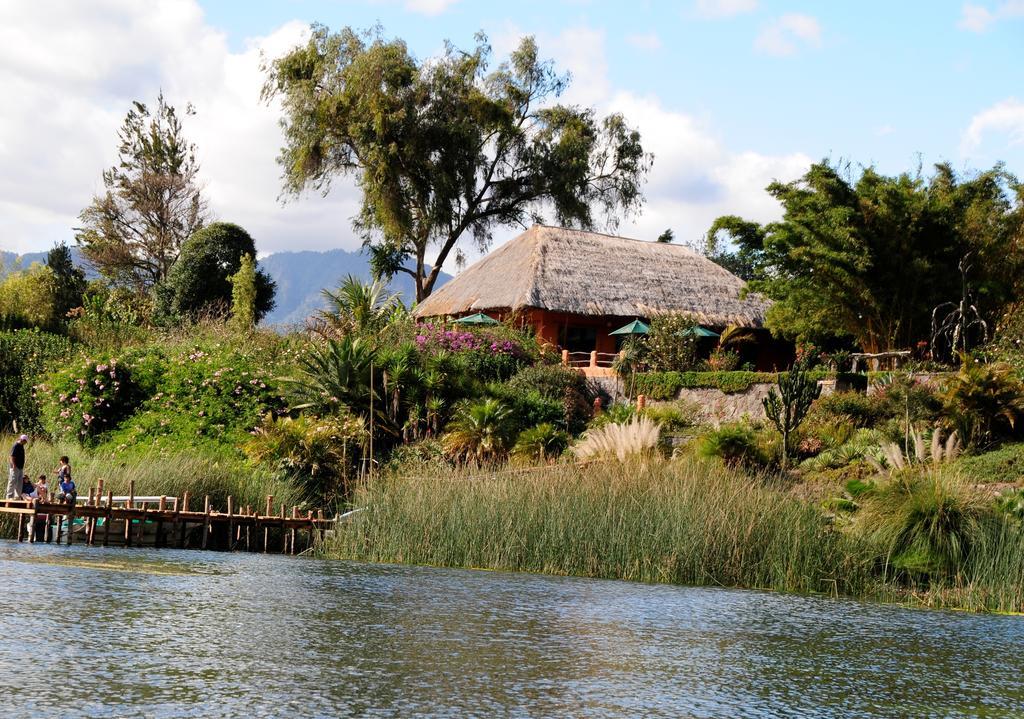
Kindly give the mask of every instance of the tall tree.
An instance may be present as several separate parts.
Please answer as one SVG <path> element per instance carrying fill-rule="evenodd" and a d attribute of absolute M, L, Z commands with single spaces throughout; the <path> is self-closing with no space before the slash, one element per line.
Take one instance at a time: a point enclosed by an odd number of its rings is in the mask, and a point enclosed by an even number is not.
<path fill-rule="evenodd" d="M 362 192 L 362 206 L 355 223 L 370 251 L 375 274 L 387 278 L 404 271 L 414 277 L 418 301 L 429 295 L 444 264 L 453 253 L 461 260 L 460 240 L 468 234 L 482 251 L 489 246 L 494 228 L 540 221 L 545 209 L 561 224 L 591 228 L 599 218 L 613 228 L 619 212 L 636 211 L 642 203 L 641 186 L 653 158 L 642 150 L 639 134 L 618 113 L 599 119 L 593 109 L 554 104 L 569 82 L 550 63 L 540 59 L 533 38 L 524 39 L 508 60 L 489 73 L 491 47 L 481 33 L 472 52 L 461 52 L 448 43 L 442 56 L 418 63 L 401 40 L 383 40 L 379 30 L 360 34 L 348 28 L 333 34 L 325 26 L 313 25 L 310 42 L 265 65 L 264 100 L 282 99 L 285 144 L 280 155 L 285 193 L 296 195 L 308 187 L 327 193 L 334 176 L 354 175 Z M 427 253 L 432 246 L 437 252 L 428 264 Z"/>
<path fill-rule="evenodd" d="M 244 254 L 241 259 L 239 270 L 229 278 L 231 285 L 231 321 L 240 330 L 251 330 L 257 322 L 258 284 L 258 273 L 256 267 L 256 262 L 252 254 Z"/>
<path fill-rule="evenodd" d="M 51 270 L 53 281 L 55 319 L 62 322 L 69 311 L 82 306 L 84 293 L 87 285 L 83 270 L 74 264 L 70 248 L 64 243 L 55 245 L 48 253 L 46 257 L 46 266 Z"/>
<path fill-rule="evenodd" d="M 135 101 L 119 131 L 118 163 L 102 173 L 105 192 L 95 197 L 79 216 L 83 226 L 77 230 L 76 239 L 87 259 L 105 276 L 117 284 L 143 292 L 166 278 L 185 240 L 203 225 L 206 217 L 206 205 L 198 181 L 199 166 L 195 154 L 195 146 L 185 139 L 181 122 L 174 107 L 167 103 L 161 92 L 154 111 L 141 102 Z M 193 112 L 189 105 L 186 114 Z"/>
<path fill-rule="evenodd" d="M 961 298 L 960 260 L 970 254 L 972 273 L 969 279 L 983 313 L 993 317 L 1018 290 L 1024 261 L 1024 186 L 1001 167 L 961 178 L 947 165 L 937 165 L 931 178 L 919 172 L 886 177 L 869 166 L 854 177 L 848 166 L 834 166 L 824 161 L 812 166 L 802 178 L 790 183 L 773 182 L 767 189 L 784 207 L 783 220 L 762 226 L 733 216 L 718 218 L 707 235 L 709 254 L 718 253 L 725 267 L 731 263 L 750 279 L 750 288 L 775 300 L 767 315 L 769 326 L 793 338 L 818 340 L 838 336 L 851 337 L 867 351 L 904 348 L 930 339 L 932 309 L 944 302 Z M 726 250 L 727 239 L 738 248 L 733 252 Z"/>
<path fill-rule="evenodd" d="M 241 270 L 244 256 L 256 257 L 254 240 L 242 227 L 231 223 L 216 222 L 198 231 L 186 241 L 166 280 L 157 287 L 157 311 L 161 316 L 182 319 L 205 313 L 225 313 L 231 308 L 233 295 L 231 278 Z M 256 270 L 254 280 L 255 287 L 254 324 L 274 307 L 275 283 L 263 270 Z"/>

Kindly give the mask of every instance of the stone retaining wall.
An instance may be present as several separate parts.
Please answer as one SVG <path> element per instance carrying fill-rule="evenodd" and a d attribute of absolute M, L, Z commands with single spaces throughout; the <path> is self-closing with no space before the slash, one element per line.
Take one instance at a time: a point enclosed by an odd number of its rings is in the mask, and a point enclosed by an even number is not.
<path fill-rule="evenodd" d="M 751 385 L 746 391 L 728 394 L 714 388 L 692 389 L 681 389 L 676 400 L 696 407 L 698 417 L 701 421 L 716 424 L 738 421 L 745 417 L 759 419 L 764 418 L 763 401 L 775 383 L 760 383 Z M 823 396 L 835 392 L 835 380 L 819 381 Z"/>

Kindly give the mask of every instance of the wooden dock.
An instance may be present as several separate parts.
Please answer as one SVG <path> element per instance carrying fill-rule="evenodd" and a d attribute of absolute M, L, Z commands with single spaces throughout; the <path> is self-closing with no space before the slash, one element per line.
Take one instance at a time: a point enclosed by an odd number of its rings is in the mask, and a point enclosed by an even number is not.
<path fill-rule="evenodd" d="M 106 546 L 167 547 L 293 554 L 321 543 L 328 532 L 334 528 L 336 519 L 325 519 L 323 511 L 300 513 L 296 506 L 289 513 L 283 503 L 275 508 L 273 496 L 268 496 L 262 513 L 250 506 L 236 507 L 232 498 L 228 496 L 226 512 L 214 509 L 208 496 L 204 497 L 201 509 L 190 506 L 191 498 L 187 491 L 181 498 L 168 496 L 135 496 L 133 483 L 127 495 L 104 494 L 102 480 L 73 506 L 65 503 L 6 499 L 0 500 L 0 515 L 15 515 L 17 519 L 17 541 L 96 545 Z"/>

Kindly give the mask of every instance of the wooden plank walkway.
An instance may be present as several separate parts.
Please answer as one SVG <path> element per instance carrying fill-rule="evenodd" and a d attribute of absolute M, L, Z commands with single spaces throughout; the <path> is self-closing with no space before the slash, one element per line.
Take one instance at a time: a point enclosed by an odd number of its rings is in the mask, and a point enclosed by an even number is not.
<path fill-rule="evenodd" d="M 288 513 L 283 503 L 275 513 L 274 496 L 267 496 L 263 514 L 249 506 L 237 507 L 229 496 L 226 511 L 214 510 L 207 495 L 201 509 L 190 507 L 191 498 L 187 491 L 181 498 L 166 496 L 134 496 L 134 483 L 130 484 L 128 495 L 114 496 L 109 490 L 104 497 L 103 485 L 101 481 L 73 506 L 64 503 L 29 500 L 0 499 L 0 515 L 14 515 L 18 521 L 17 541 L 67 543 L 82 542 L 88 545 L 168 547 L 256 551 L 292 554 L 320 543 L 335 525 L 336 519 L 325 519 L 322 509 L 315 514 L 309 509 L 302 515 L 294 505 Z"/>

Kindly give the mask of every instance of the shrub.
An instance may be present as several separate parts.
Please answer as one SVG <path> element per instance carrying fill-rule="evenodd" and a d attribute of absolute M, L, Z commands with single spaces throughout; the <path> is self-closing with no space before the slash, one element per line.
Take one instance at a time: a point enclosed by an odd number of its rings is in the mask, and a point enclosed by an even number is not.
<path fill-rule="evenodd" d="M 782 467 L 786 468 L 791 450 L 791 436 L 800 426 L 814 401 L 820 396 L 821 389 L 814 378 L 810 376 L 802 363 L 797 362 L 789 373 L 779 375 L 777 390 L 773 387 L 762 401 L 766 417 L 779 432 L 782 438 Z"/>
<path fill-rule="evenodd" d="M 764 466 L 767 462 L 754 431 L 749 425 L 741 423 L 723 425 L 719 428 L 711 431 L 701 438 L 699 446 L 699 452 L 702 456 L 720 458 L 727 466 L 752 468 Z"/>
<path fill-rule="evenodd" d="M 766 373 L 743 371 L 734 372 L 648 372 L 637 374 L 632 378 L 635 392 L 656 400 L 667 400 L 674 399 L 681 389 L 717 389 L 727 394 L 731 394 L 745 391 L 755 384 L 774 383 L 779 375 L 775 373 Z"/>
<path fill-rule="evenodd" d="M 725 349 L 719 347 L 713 350 L 710 355 L 705 361 L 701 363 L 708 371 L 715 372 L 724 372 L 736 370 L 740 364 L 740 356 L 737 352 Z"/>
<path fill-rule="evenodd" d="M 632 404 L 622 403 L 617 403 L 611 405 L 601 412 L 593 417 L 589 425 L 590 429 L 596 429 L 609 424 L 625 424 L 630 422 L 637 417 L 636 407 Z"/>
<path fill-rule="evenodd" d="M 838 418 L 846 418 L 857 427 L 870 428 L 888 415 L 889 406 L 885 398 L 875 395 L 870 396 L 854 392 L 837 392 L 819 398 L 812 407 L 812 415 L 822 416 L 826 421 Z"/>
<path fill-rule="evenodd" d="M 668 404 L 647 405 L 642 412 L 643 416 L 647 417 L 659 424 L 665 432 L 675 432 L 696 425 L 699 412 L 699 407 L 694 403 L 675 402 Z"/>
<path fill-rule="evenodd" d="M 534 358 L 525 347 L 525 343 L 505 329 L 453 329 L 439 323 L 428 323 L 417 325 L 415 340 L 418 349 L 428 355 L 443 352 L 451 352 L 460 355 L 469 373 L 484 382 L 507 380 Z"/>
<path fill-rule="evenodd" d="M 970 456 L 962 456 L 957 462 L 957 467 L 964 478 L 976 483 L 997 483 L 1017 481 L 1024 475 L 1024 443 L 1013 443 L 1003 445 L 996 449 L 981 454 Z"/>
<path fill-rule="evenodd" d="M 956 375 L 949 380 L 943 395 L 946 410 L 951 420 L 967 443 L 973 447 L 981 446 L 1012 434 L 1016 428 L 1017 422 L 1024 413 L 1024 384 L 1009 365 L 1004 363 L 985 363 L 965 361 Z"/>
<path fill-rule="evenodd" d="M 350 414 L 342 414 L 320 418 L 309 416 L 275 418 L 269 413 L 244 447 L 245 454 L 254 461 L 271 467 L 278 478 L 295 482 L 302 490 L 308 500 L 321 504 L 335 503 L 347 495 L 351 477 L 358 469 L 368 438 L 364 421 Z"/>
<path fill-rule="evenodd" d="M 130 365 L 111 355 L 99 360 L 77 360 L 50 374 L 38 388 L 44 425 L 48 433 L 54 438 L 73 439 L 84 444 L 93 444 L 104 434 L 113 430 L 140 406 L 144 398 L 139 386 L 133 381 Z"/>
<path fill-rule="evenodd" d="M 35 431 L 41 429 L 39 403 L 37 399 L 35 387 L 40 381 L 48 365 L 57 360 L 66 360 L 72 355 L 72 347 L 65 338 L 35 330 L 22 330 L 10 332 L 0 332 L 0 427 L 12 427 L 16 421 L 18 431 Z"/>
<path fill-rule="evenodd" d="M 964 570 L 976 541 L 985 532 L 985 525 L 994 519 L 994 510 L 955 475 L 931 470 L 905 483 L 893 483 L 866 499 L 860 522 L 866 534 L 883 552 L 883 573 L 914 581 L 929 581 L 953 578 Z"/>
<path fill-rule="evenodd" d="M 579 443 L 574 446 L 573 451 L 577 458 L 585 460 L 603 460 L 616 459 L 621 462 L 633 456 L 652 452 L 657 446 L 660 435 L 660 427 L 653 421 L 645 417 L 638 417 L 627 423 L 610 423 L 587 431 Z"/>
<path fill-rule="evenodd" d="M 458 462 L 473 460 L 479 465 L 501 459 L 507 454 L 513 434 L 510 409 L 499 401 L 491 398 L 481 400 L 464 402 L 459 407 L 442 440 L 442 444 L 447 454 Z"/>
<path fill-rule="evenodd" d="M 655 371 L 686 371 L 692 369 L 696 362 L 697 339 L 692 330 L 696 327 L 696 323 L 691 317 L 681 314 L 668 314 L 652 317 L 649 327 L 649 331 L 642 339 L 640 345 L 640 360 L 649 369 Z"/>
<path fill-rule="evenodd" d="M 570 437 L 567 433 L 558 429 L 550 423 L 544 423 L 520 432 L 512 451 L 513 458 L 532 463 L 544 462 L 556 458 L 563 453 L 568 445 Z"/>
<path fill-rule="evenodd" d="M 537 364 L 521 368 L 506 384 L 508 391 L 507 396 L 524 396 L 532 392 L 537 392 L 545 399 L 558 402 L 561 408 L 560 427 L 574 435 L 582 432 L 591 416 L 593 407 L 594 395 L 584 376 L 579 372 L 560 365 Z M 536 424 L 542 421 L 555 421 L 549 418 L 529 423 Z"/>

